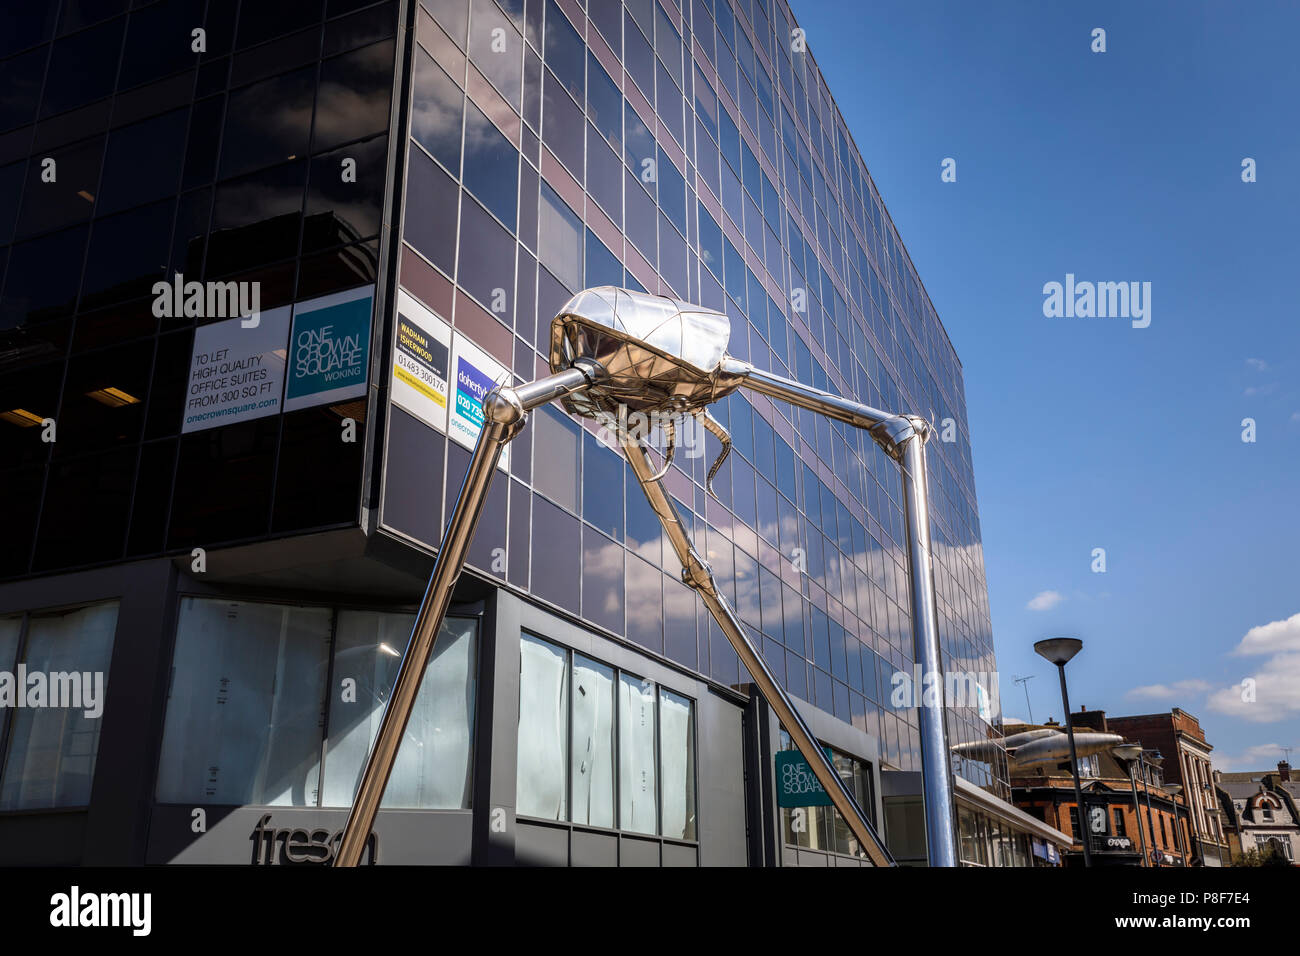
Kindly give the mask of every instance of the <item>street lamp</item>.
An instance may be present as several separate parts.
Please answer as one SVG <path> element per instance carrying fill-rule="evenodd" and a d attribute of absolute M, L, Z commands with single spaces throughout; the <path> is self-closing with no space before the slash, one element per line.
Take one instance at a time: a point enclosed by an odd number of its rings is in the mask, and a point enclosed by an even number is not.
<path fill-rule="evenodd" d="M 1035 652 L 1058 667 L 1067 734 L 1069 742 L 1072 774 L 1076 799 L 1077 813 L 1085 868 L 1092 865 L 1088 834 L 1084 825 L 1085 816 L 1074 735 L 1065 674 L 1065 665 L 1082 649 L 1082 641 L 1076 638 L 1058 637 L 1037 641 L 1034 646 Z"/>
<path fill-rule="evenodd" d="M 1142 772 L 1144 783 L 1144 793 L 1148 811 L 1148 824 L 1152 832 L 1152 845 L 1153 851 L 1158 849 L 1154 821 L 1154 814 L 1151 803 L 1151 791 L 1152 781 L 1145 755 L 1144 748 L 1139 754 L 1139 766 Z M 1155 751 L 1156 755 L 1159 756 L 1159 752 Z"/>
<path fill-rule="evenodd" d="M 1175 823 L 1174 829 L 1182 867 L 1187 867 L 1187 849 L 1184 844 L 1178 810 L 1177 797 L 1185 790 L 1181 784 L 1169 784 L 1165 787 L 1173 796 Z"/>
<path fill-rule="evenodd" d="M 1135 775 L 1134 771 L 1142 750 L 1141 744 L 1126 743 L 1112 749 L 1112 753 L 1126 763 L 1129 776 L 1137 827 L 1139 834 L 1142 859 L 1142 866 L 1146 867 L 1150 865 L 1147 856 L 1147 849 L 1138 799 Z"/>

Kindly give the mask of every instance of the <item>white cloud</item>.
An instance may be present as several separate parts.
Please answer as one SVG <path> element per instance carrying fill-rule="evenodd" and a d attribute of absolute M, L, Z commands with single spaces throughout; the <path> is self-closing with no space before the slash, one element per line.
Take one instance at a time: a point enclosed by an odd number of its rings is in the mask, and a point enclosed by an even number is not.
<path fill-rule="evenodd" d="M 1248 366 L 1257 371 L 1264 371 L 1268 369 L 1268 364 L 1264 360 L 1256 358 L 1247 358 L 1245 361 Z"/>
<path fill-rule="evenodd" d="M 1234 651 L 1234 655 L 1254 655 L 1292 651 L 1300 651 L 1300 612 L 1286 619 L 1250 628 Z"/>
<path fill-rule="evenodd" d="M 1233 651 L 1234 656 L 1268 656 L 1253 673 L 1243 675 L 1242 680 L 1214 692 L 1207 698 L 1210 710 L 1258 723 L 1269 723 L 1300 716 L 1300 612 L 1289 618 L 1250 628 Z"/>
<path fill-rule="evenodd" d="M 1268 743 L 1252 746 L 1239 754 L 1215 754 L 1213 758 L 1213 766 L 1221 771 L 1271 770 L 1285 754 L 1279 744 Z"/>
<path fill-rule="evenodd" d="M 1027 603 L 1026 608 L 1033 611 L 1044 611 L 1049 610 L 1063 601 L 1064 597 L 1060 592 L 1053 590 L 1045 590 L 1037 594 Z"/>
<path fill-rule="evenodd" d="M 1198 679 L 1187 679 L 1168 684 L 1157 684 L 1141 686 L 1129 690 L 1125 695 L 1130 698 L 1147 698 L 1159 700 L 1172 700 L 1202 694 L 1212 689 L 1212 685 L 1206 681 Z"/>

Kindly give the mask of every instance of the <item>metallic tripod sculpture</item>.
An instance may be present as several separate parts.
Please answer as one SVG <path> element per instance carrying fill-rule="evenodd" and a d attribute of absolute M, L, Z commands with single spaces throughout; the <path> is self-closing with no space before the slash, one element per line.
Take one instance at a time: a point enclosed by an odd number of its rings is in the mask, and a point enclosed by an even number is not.
<path fill-rule="evenodd" d="M 484 425 L 438 551 L 438 555 L 335 858 L 335 866 L 356 866 L 360 861 L 456 580 L 460 574 L 503 446 L 520 432 L 530 410 L 558 399 L 571 414 L 604 419 L 621 411 L 673 418 L 693 414 L 724 446 L 708 475 L 709 484 L 731 448 L 729 434 L 708 412 L 708 406 L 742 386 L 864 429 L 901 465 L 909 543 L 916 662 L 926 675 L 942 673 L 931 557 L 924 444 L 931 430 L 923 419 L 910 415 L 893 415 L 771 374 L 728 356 L 729 320 L 724 314 L 669 298 L 606 286 L 585 290 L 569 301 L 551 324 L 550 375 L 526 385 L 497 387 L 483 398 Z M 676 428 L 663 428 L 668 444 L 662 469 L 656 470 L 640 437 L 620 434 L 623 450 L 683 568 L 683 581 L 698 592 L 766 700 L 874 865 L 893 865 L 890 854 L 716 585 L 712 571 L 696 550 L 661 479 L 670 465 L 676 442 Z M 919 706 L 925 813 L 930 866 L 955 866 L 954 805 L 943 706 Z"/>

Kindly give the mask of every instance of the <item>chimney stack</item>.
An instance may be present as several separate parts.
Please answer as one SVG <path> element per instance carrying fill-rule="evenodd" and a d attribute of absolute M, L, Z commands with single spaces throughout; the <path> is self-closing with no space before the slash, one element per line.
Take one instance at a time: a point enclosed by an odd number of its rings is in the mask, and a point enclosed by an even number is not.
<path fill-rule="evenodd" d="M 1282 782 L 1289 782 L 1291 778 L 1290 776 L 1291 766 L 1285 759 L 1278 763 L 1277 768 L 1279 777 Z"/>

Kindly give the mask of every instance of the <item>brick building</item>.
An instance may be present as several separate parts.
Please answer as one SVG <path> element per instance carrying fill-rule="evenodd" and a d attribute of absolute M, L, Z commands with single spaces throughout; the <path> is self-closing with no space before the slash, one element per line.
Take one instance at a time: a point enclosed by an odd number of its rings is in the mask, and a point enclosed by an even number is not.
<path fill-rule="evenodd" d="M 1165 755 L 1164 775 L 1167 782 L 1183 786 L 1189 806 L 1195 843 L 1193 854 L 1203 866 L 1222 866 L 1229 860 L 1229 850 L 1221 808 L 1215 790 L 1210 755 L 1214 747 L 1207 742 L 1198 720 L 1195 716 L 1175 707 L 1170 712 L 1109 718 L 1110 729 Z"/>
<path fill-rule="evenodd" d="M 1143 741 L 1143 757 L 1131 767 L 1108 750 L 1079 758 L 1079 772 L 1085 812 L 1081 825 L 1068 758 L 1055 765 L 1018 770 L 1013 753 L 1009 752 L 1014 803 L 1029 815 L 1071 836 L 1074 842 L 1064 856 L 1065 865 L 1083 865 L 1082 839 L 1089 838 L 1093 866 L 1175 866 L 1196 865 L 1195 852 L 1187 804 L 1176 784 L 1166 779 L 1167 756 Z M 1071 716 L 1077 733 L 1118 733 L 1114 721 L 1108 721 L 1105 712 L 1084 709 Z M 1006 736 L 1037 729 L 1029 726 L 1003 727 Z M 1051 720 L 1043 728 L 1060 727 Z"/>

